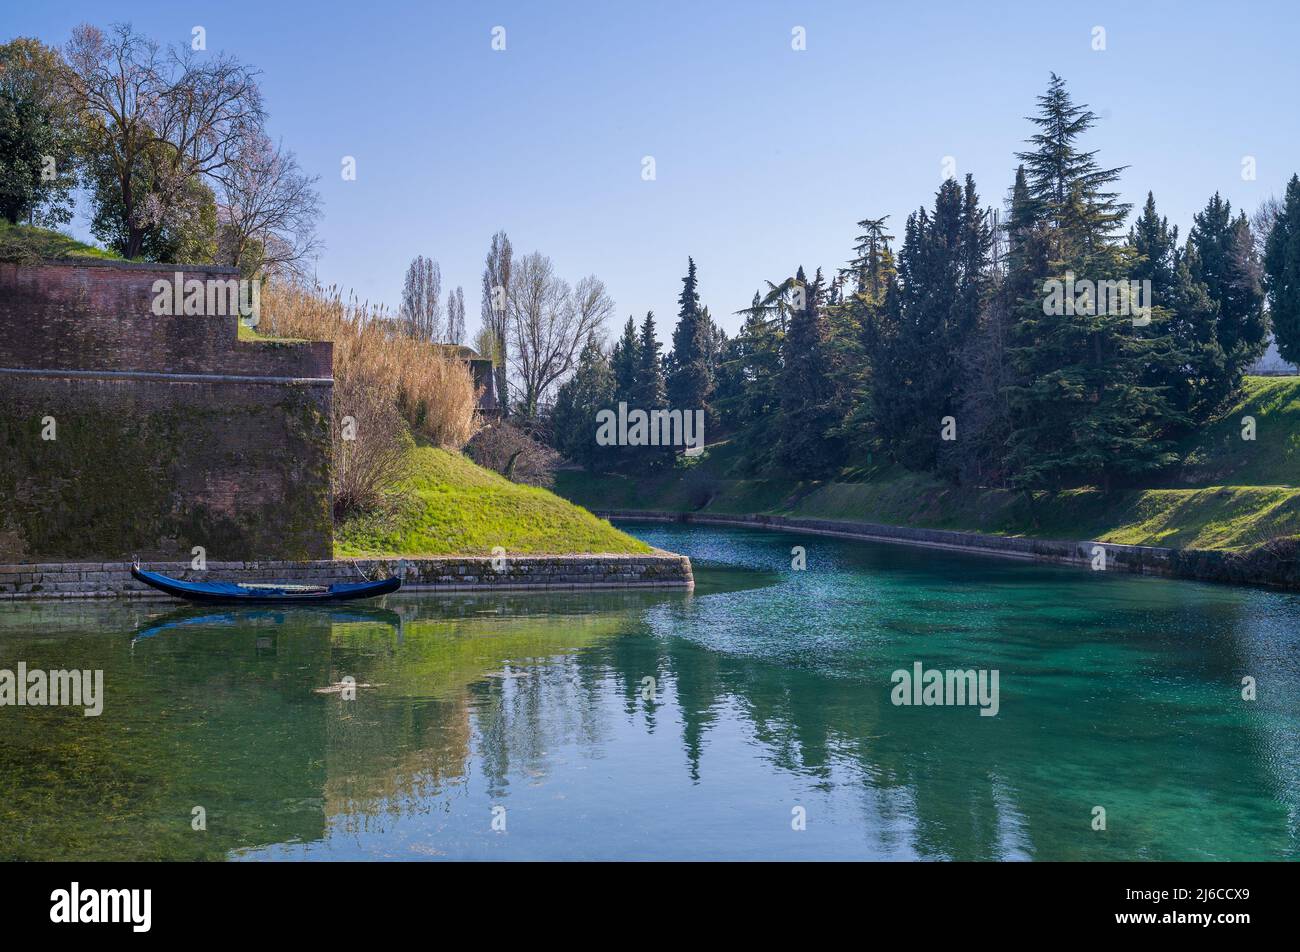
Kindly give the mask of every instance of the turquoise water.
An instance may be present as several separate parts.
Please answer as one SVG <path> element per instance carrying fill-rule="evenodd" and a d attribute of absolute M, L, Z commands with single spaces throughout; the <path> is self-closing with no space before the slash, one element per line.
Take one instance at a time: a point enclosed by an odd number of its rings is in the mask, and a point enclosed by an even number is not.
<path fill-rule="evenodd" d="M 107 700 L 99 718 L 66 708 L 0 707 L 0 858 L 409 859 L 1295 859 L 1300 850 L 1300 596 L 970 557 L 955 554 L 756 530 L 628 525 L 637 536 L 696 560 L 696 593 L 388 597 L 377 610 L 180 612 L 162 603 L 19 604 L 0 607 L 0 668 L 102 668 Z M 998 671 L 998 715 L 970 706 L 894 706 L 892 672 L 928 668 Z M 790 570 L 791 548 L 807 548 L 807 571 Z M 1241 699 L 1244 676 L 1257 680 L 1257 700 Z M 359 684 L 351 701 L 339 687 L 347 676 Z M 1094 830 L 1094 807 L 1105 808 L 1106 829 Z"/>

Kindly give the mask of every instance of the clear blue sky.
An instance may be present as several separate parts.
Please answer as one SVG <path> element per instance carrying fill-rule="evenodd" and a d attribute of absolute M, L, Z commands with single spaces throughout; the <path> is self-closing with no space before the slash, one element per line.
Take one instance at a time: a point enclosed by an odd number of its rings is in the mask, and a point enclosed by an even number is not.
<path fill-rule="evenodd" d="M 19 4 L 6 0 L 0 36 L 31 35 L 61 46 L 76 23 L 126 20 L 160 41 L 189 42 L 192 25 L 205 26 L 209 51 L 225 50 L 260 68 L 272 135 L 283 139 L 320 178 L 325 210 L 320 278 L 394 305 L 407 261 L 421 252 L 440 260 L 445 286 L 465 285 L 469 328 L 476 329 L 482 261 L 491 232 L 505 227 L 518 251 L 543 250 L 570 281 L 591 272 L 606 280 L 621 318 L 653 308 L 667 336 L 688 254 L 699 264 L 703 300 L 730 332 L 756 287 L 804 267 L 834 269 L 847 259 L 856 219 L 888 214 L 897 235 L 909 210 L 933 200 L 944 156 L 954 156 L 958 174 L 973 173 L 985 203 L 1003 201 L 1028 124 L 1024 120 L 1054 69 L 1104 119 L 1089 140 L 1107 164 L 1125 165 L 1124 198 L 1139 203 L 1152 188 L 1161 209 L 1182 231 L 1215 189 L 1250 211 L 1300 169 L 1300 58 L 1295 47 L 1300 15 L 1293 1 L 1210 3 L 1170 0 L 1071 3 L 847 2 L 423 2 L 82 2 Z M 357 157 L 357 181 L 340 179 L 343 155 Z M 1242 181 L 1242 156 L 1256 156 L 1258 180 Z M 507 51 L 491 51 L 491 29 L 506 27 Z M 807 51 L 791 50 L 792 27 L 806 28 Z M 656 158 L 657 181 L 640 178 L 645 154 Z M 1106 50 L 1091 49 L 1094 26 L 1106 29 Z"/>

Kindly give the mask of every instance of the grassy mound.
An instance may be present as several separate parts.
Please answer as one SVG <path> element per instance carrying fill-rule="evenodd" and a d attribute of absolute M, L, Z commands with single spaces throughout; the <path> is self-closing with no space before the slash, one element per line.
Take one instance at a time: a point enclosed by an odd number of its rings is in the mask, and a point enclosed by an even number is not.
<path fill-rule="evenodd" d="M 57 231 L 26 225 L 12 225 L 0 218 L 0 261 L 24 263 L 32 263 L 44 259 L 94 258 L 120 261 L 120 256 L 112 252 L 80 242 Z"/>
<path fill-rule="evenodd" d="M 1300 486 L 1300 377 L 1246 377 L 1238 402 L 1203 431 L 1188 438 L 1179 449 L 1185 461 L 1177 481 L 1178 485 L 1204 487 L 1217 485 L 1238 486 Z M 1256 433 L 1253 441 L 1242 440 L 1243 420 L 1246 416 L 1254 417 Z"/>
<path fill-rule="evenodd" d="M 1086 488 L 1055 493 L 959 488 L 929 476 L 894 468 L 831 482 L 801 483 L 792 480 L 735 478 L 730 473 L 734 452 L 725 443 L 710 447 L 702 459 L 667 472 L 640 477 L 562 472 L 557 480 L 556 492 L 591 509 L 632 509 L 736 514 L 764 513 L 1047 538 L 1086 539 L 1133 545 L 1247 550 L 1275 538 L 1300 536 L 1300 377 L 1248 377 L 1239 400 L 1215 422 L 1184 442 L 1182 467 L 1145 488 L 1106 493 Z M 1255 440 L 1242 440 L 1242 417 L 1255 418 Z"/>
<path fill-rule="evenodd" d="M 647 553 L 652 550 L 643 543 L 613 528 L 609 523 L 543 489 L 515 484 L 495 473 L 479 467 L 460 454 L 431 447 L 417 447 L 409 455 L 409 474 L 401 486 L 394 513 L 353 518 L 336 528 L 335 553 L 345 557 L 376 555 L 491 555 L 493 547 L 502 546 L 508 554 Z"/>

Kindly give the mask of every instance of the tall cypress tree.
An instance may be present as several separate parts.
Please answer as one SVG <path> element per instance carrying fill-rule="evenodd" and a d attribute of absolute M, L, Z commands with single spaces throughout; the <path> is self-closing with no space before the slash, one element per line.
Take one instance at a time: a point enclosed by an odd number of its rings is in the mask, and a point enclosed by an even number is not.
<path fill-rule="evenodd" d="M 956 316 L 952 324 L 960 339 L 954 341 L 954 346 L 959 347 L 964 340 L 977 326 L 981 308 L 991 287 L 990 254 L 992 247 L 992 233 L 988 218 L 980 203 L 973 176 L 967 173 L 964 181 L 960 222 L 960 273 Z"/>
<path fill-rule="evenodd" d="M 967 174 L 963 185 L 958 248 L 956 252 L 958 271 L 953 309 L 946 323 L 946 351 L 943 362 L 943 371 L 948 381 L 942 396 L 941 417 L 951 415 L 960 427 L 955 441 L 935 440 L 942 433 L 938 421 L 931 420 L 931 434 L 938 471 L 951 478 L 971 469 L 965 439 L 972 435 L 963 414 L 969 403 L 966 392 L 977 384 L 969 372 L 976 351 L 982 351 L 981 324 L 993 287 L 991 260 L 993 238 L 988 216 L 981 205 L 972 174 Z"/>
<path fill-rule="evenodd" d="M 1137 280 L 1150 280 L 1157 299 L 1162 299 L 1168 294 L 1174 283 L 1174 261 L 1177 244 L 1177 228 L 1170 229 L 1167 219 L 1157 213 L 1153 192 L 1149 191 L 1143 210 L 1129 231 L 1129 242 L 1136 253 L 1131 276 Z"/>
<path fill-rule="evenodd" d="M 911 469 L 932 470 L 938 463 L 944 417 L 956 417 L 960 394 L 959 359 L 978 324 L 981 305 L 987 292 L 990 237 L 972 177 L 968 176 L 964 188 L 953 179 L 946 180 L 938 191 L 932 213 L 923 208 L 909 216 L 899 257 L 898 307 L 886 314 L 892 320 L 871 354 L 873 373 L 873 418 L 889 455 Z"/>
<path fill-rule="evenodd" d="M 1206 420 L 1227 393 L 1224 356 L 1216 338 L 1216 310 L 1204 285 L 1193 276 L 1190 263 L 1196 253 L 1179 251 L 1177 227 L 1170 228 L 1167 219 L 1158 214 L 1153 194 L 1149 192 L 1143 210 L 1129 231 L 1128 243 L 1133 253 L 1132 280 L 1149 283 L 1153 306 L 1151 332 L 1155 348 L 1146 379 L 1164 391 L 1172 409 L 1189 423 Z"/>
<path fill-rule="evenodd" d="M 637 382 L 640 365 L 640 342 L 634 317 L 629 316 L 620 339 L 616 342 L 610 356 L 610 362 L 615 384 L 614 402 L 622 401 L 634 405 L 637 398 Z"/>
<path fill-rule="evenodd" d="M 1007 258 L 1004 290 L 1012 306 L 1031 295 L 1040 294 L 1041 277 L 1048 272 L 1048 252 L 1047 229 L 1039 204 L 1031 193 L 1023 163 L 1018 166 L 1009 202 L 1009 211 L 1006 228 L 1007 238 Z"/>
<path fill-rule="evenodd" d="M 688 258 L 688 270 L 679 299 L 678 320 L 672 336 L 672 351 L 669 362 L 669 374 L 666 382 L 668 399 L 671 406 L 685 410 L 707 409 L 713 385 L 711 366 L 711 354 L 714 346 L 713 331 L 707 309 L 702 309 L 698 292 L 696 266 L 692 258 Z"/>
<path fill-rule="evenodd" d="M 619 403 L 625 403 L 629 409 L 637 408 L 641 397 L 639 382 L 642 376 L 641 361 L 641 341 L 634 317 L 629 316 L 621 336 L 612 349 L 610 357 L 610 365 L 613 382 L 613 392 L 609 408 L 616 410 Z M 621 447 L 611 452 L 611 458 L 621 467 L 634 465 L 636 458 L 636 448 Z"/>
<path fill-rule="evenodd" d="M 638 363 L 634 399 L 628 407 L 647 411 L 664 408 L 667 404 L 663 362 L 657 337 L 653 312 L 648 311 L 641 327 L 638 349 Z M 634 465 L 644 465 L 655 468 L 672 463 L 674 452 L 673 447 L 627 447 L 626 456 Z"/>
<path fill-rule="evenodd" d="M 1266 345 L 1267 325 L 1263 307 L 1262 269 L 1254 239 L 1247 217 L 1243 212 L 1234 218 L 1231 205 L 1216 192 L 1201 212 L 1195 215 L 1189 238 L 1196 251 L 1197 270 L 1192 275 L 1204 283 L 1212 300 L 1218 305 L 1217 340 L 1226 357 L 1228 379 L 1224 385 L 1228 391 L 1236 391 L 1243 373 L 1263 352 Z"/>
<path fill-rule="evenodd" d="M 1269 296 L 1274 334 L 1279 352 L 1283 359 L 1295 364 L 1300 364 L 1300 176 L 1293 175 L 1288 184 L 1282 211 L 1267 238 L 1264 258 L 1265 286 Z"/>
<path fill-rule="evenodd" d="M 657 339 L 653 311 L 648 311 L 641 326 L 637 350 L 638 360 L 636 382 L 634 390 L 635 405 L 646 410 L 665 407 L 665 386 L 660 344 Z"/>

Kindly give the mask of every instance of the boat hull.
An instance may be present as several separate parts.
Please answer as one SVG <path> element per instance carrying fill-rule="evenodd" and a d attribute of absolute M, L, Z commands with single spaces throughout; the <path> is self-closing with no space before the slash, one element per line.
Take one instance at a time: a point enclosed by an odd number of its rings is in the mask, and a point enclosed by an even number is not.
<path fill-rule="evenodd" d="M 276 587 L 273 583 L 253 588 L 230 582 L 190 582 L 172 578 L 161 574 L 132 568 L 132 576 L 140 582 L 165 593 L 191 602 L 213 604 L 313 604 L 360 600 L 377 597 L 397 591 L 401 585 L 401 580 L 395 577 L 375 581 L 352 583 L 339 583 L 295 591 L 295 586 Z"/>

